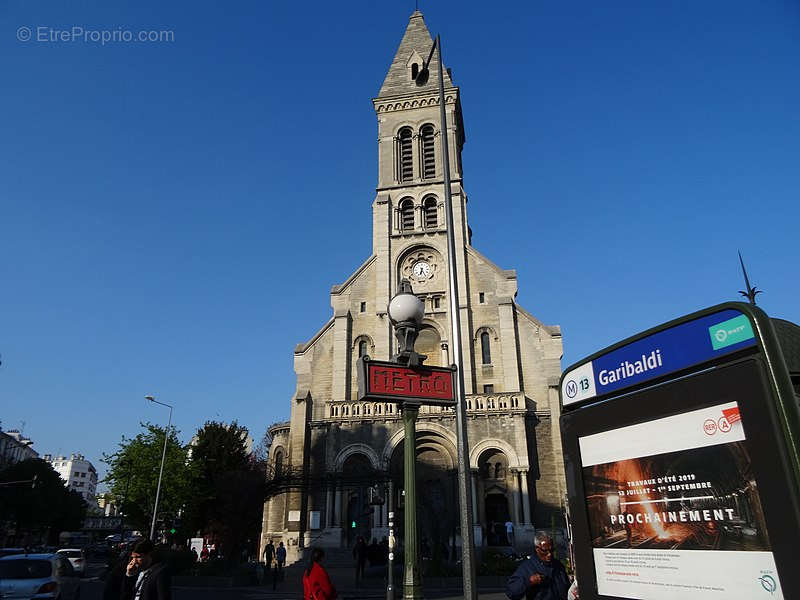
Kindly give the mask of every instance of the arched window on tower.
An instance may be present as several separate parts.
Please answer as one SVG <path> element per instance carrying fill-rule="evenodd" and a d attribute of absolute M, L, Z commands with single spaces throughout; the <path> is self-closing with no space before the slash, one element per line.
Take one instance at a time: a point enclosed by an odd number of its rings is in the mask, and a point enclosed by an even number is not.
<path fill-rule="evenodd" d="M 358 357 L 360 358 L 366 355 L 367 353 L 367 341 L 365 340 L 361 340 L 358 345 Z"/>
<path fill-rule="evenodd" d="M 490 341 L 490 337 L 488 332 L 482 332 L 481 335 L 481 344 L 482 360 L 482 364 L 487 365 L 491 364 Z"/>
<path fill-rule="evenodd" d="M 418 63 L 414 62 L 416 63 L 412 63 L 411 70 L 411 78 L 412 80 L 416 80 L 419 74 L 419 67 Z"/>
<path fill-rule="evenodd" d="M 420 133 L 420 150 L 422 170 L 422 179 L 433 179 L 436 175 L 436 170 L 434 144 L 434 127 L 429 124 L 422 126 Z"/>
<path fill-rule="evenodd" d="M 435 229 L 438 225 L 438 216 L 437 199 L 432 196 L 428 196 L 423 202 L 424 225 L 426 229 Z"/>
<path fill-rule="evenodd" d="M 400 229 L 404 231 L 409 231 L 414 229 L 414 206 L 412 198 L 406 198 L 400 202 Z"/>
<path fill-rule="evenodd" d="M 275 476 L 277 477 L 282 474 L 283 466 L 283 452 L 279 450 L 275 455 L 274 468 L 275 466 Z"/>
<path fill-rule="evenodd" d="M 412 130 L 408 127 L 404 127 L 399 131 L 397 141 L 398 180 L 401 182 L 410 181 L 413 179 L 413 164 L 412 141 Z"/>

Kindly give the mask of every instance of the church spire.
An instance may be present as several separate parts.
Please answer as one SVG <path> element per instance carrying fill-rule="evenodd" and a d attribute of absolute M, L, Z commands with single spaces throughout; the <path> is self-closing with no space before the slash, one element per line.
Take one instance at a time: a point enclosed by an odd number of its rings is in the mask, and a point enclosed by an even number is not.
<path fill-rule="evenodd" d="M 416 10 L 410 17 L 408 25 L 378 95 L 379 98 L 414 94 L 420 92 L 436 93 L 438 82 L 438 48 L 431 59 L 429 80 L 423 85 L 418 85 L 414 79 L 423 62 L 427 59 L 431 48 L 433 44 L 433 40 L 425 23 L 421 12 Z M 449 74 L 445 68 L 444 79 L 445 88 L 454 87 Z"/>

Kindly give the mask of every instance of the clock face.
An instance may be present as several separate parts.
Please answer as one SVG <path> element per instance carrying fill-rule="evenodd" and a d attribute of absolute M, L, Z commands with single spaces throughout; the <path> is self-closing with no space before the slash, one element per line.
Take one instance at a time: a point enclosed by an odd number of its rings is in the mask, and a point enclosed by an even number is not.
<path fill-rule="evenodd" d="M 415 263 L 412 268 L 412 272 L 415 278 L 419 280 L 425 279 L 431 276 L 431 267 L 429 263 L 423 260 L 422 260 Z"/>

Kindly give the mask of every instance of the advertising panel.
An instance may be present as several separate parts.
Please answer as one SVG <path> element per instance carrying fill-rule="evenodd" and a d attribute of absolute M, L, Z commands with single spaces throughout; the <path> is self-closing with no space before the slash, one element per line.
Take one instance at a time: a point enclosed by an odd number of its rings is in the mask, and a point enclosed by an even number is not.
<path fill-rule="evenodd" d="M 677 598 L 743 600 L 784 599 L 766 526 L 760 494 L 737 402 L 729 402 L 578 438 L 588 520 L 598 591 L 602 595 L 649 600 L 670 600 Z"/>

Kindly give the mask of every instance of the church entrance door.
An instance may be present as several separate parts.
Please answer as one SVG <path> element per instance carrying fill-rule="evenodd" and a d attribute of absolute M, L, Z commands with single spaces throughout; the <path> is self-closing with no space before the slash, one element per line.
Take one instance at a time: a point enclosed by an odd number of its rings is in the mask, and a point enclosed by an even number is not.
<path fill-rule="evenodd" d="M 501 493 L 488 493 L 485 498 L 485 504 L 488 545 L 492 546 L 509 545 L 504 524 L 510 519 L 510 514 L 508 505 L 508 501 L 505 495 Z"/>

